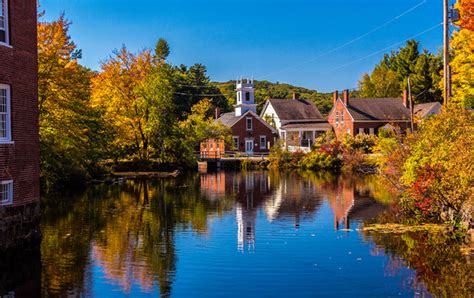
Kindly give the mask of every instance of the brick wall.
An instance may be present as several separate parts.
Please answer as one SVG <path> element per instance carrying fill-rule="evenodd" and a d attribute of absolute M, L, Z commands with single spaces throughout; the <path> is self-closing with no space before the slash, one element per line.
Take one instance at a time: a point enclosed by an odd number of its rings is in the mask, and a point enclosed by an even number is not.
<path fill-rule="evenodd" d="M 350 135 L 354 136 L 354 124 L 350 115 L 345 107 L 343 102 L 341 100 L 337 100 L 332 111 L 331 112 L 328 117 L 328 122 L 331 124 L 338 139 L 342 137 L 350 131 Z M 337 126 L 335 120 L 336 110 L 339 115 L 339 122 Z M 342 118 L 345 120 L 341 124 L 341 113 L 344 117 Z"/>
<path fill-rule="evenodd" d="M 232 136 L 239 136 L 239 146 L 238 151 L 245 152 L 245 140 L 253 138 L 254 140 L 254 152 L 269 152 L 269 148 L 261 149 L 260 144 L 260 136 L 266 136 L 267 143 L 270 142 L 270 147 L 274 145 L 274 137 L 271 129 L 264 124 L 253 115 L 248 113 L 248 115 L 239 120 L 232 128 Z M 246 123 L 246 118 L 252 117 L 252 130 L 247 130 Z M 228 150 L 231 148 L 227 148 Z"/>
<path fill-rule="evenodd" d="M 36 0 L 9 0 L 9 10 L 10 46 L 0 45 L 0 83 L 10 85 L 11 91 L 11 127 L 13 144 L 0 144 L 0 180 L 14 180 L 13 197 L 13 207 L 20 206 L 39 201 L 39 155 L 38 122 L 37 81 L 37 29 Z"/>

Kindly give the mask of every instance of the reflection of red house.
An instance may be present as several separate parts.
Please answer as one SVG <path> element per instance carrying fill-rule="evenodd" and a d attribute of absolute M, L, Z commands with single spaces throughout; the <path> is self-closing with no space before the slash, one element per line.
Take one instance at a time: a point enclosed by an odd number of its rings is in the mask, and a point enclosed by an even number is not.
<path fill-rule="evenodd" d="M 226 176 L 224 171 L 220 172 L 213 174 L 202 174 L 200 177 L 200 189 L 202 194 L 206 195 L 209 199 L 214 200 L 225 195 L 226 191 L 226 185 L 225 180 Z"/>
<path fill-rule="evenodd" d="M 355 191 L 353 186 L 342 183 L 342 185 L 338 186 L 335 190 L 328 193 L 328 201 L 333 211 L 334 215 L 334 227 L 337 231 L 341 222 L 344 224 L 344 228 L 347 229 L 349 228 L 349 213 L 355 202 Z"/>

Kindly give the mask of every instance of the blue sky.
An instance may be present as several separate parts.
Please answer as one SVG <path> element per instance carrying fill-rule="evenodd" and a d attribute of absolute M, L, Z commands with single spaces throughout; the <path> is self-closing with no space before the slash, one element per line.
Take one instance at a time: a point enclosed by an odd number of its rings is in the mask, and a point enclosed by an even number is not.
<path fill-rule="evenodd" d="M 434 0 L 245 0 L 135 0 L 131 1 L 113 0 L 40 0 L 41 9 L 46 11 L 46 20 L 56 19 L 61 12 L 65 12 L 67 18 L 72 21 L 71 32 L 72 38 L 83 51 L 82 64 L 97 70 L 114 49 L 120 48 L 124 44 L 133 51 L 153 47 L 156 40 L 161 37 L 167 39 L 171 47 L 170 62 L 177 65 L 201 63 L 207 66 L 210 77 L 215 81 L 225 81 L 242 76 L 289 83 L 326 92 L 338 89 L 354 88 L 362 74 L 371 70 L 383 55 L 383 50 L 442 22 L 442 0 Z M 442 46 L 442 26 L 438 27 L 417 37 L 423 47 L 435 52 Z M 391 20 L 394 20 L 382 28 L 340 49 L 333 50 Z M 397 19 L 393 19 L 420 3 L 418 7 Z M 328 55 L 319 56 L 330 51 Z"/>

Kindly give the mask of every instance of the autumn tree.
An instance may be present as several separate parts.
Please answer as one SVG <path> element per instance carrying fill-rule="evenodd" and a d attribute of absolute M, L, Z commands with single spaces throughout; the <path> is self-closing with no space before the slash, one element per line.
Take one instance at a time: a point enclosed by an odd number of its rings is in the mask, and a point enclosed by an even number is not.
<path fill-rule="evenodd" d="M 474 65 L 474 19 L 473 15 L 474 5 L 473 1 L 459 1 L 456 6 L 460 9 L 461 19 L 460 23 L 461 29 L 457 32 L 453 32 L 451 43 L 451 56 L 452 56 L 450 65 L 452 74 L 452 96 L 451 101 L 456 105 L 468 108 L 474 108 L 474 70 L 472 66 Z"/>
<path fill-rule="evenodd" d="M 91 88 L 90 82 L 95 73 L 77 63 L 82 54 L 69 35 L 70 22 L 62 14 L 57 20 L 50 22 L 38 22 L 38 84 L 41 160 L 41 174 L 43 186 L 48 190 L 61 182 L 82 180 L 101 157 L 103 152 L 106 135 L 104 131 L 104 124 L 99 113 L 91 108 L 89 103 Z"/>

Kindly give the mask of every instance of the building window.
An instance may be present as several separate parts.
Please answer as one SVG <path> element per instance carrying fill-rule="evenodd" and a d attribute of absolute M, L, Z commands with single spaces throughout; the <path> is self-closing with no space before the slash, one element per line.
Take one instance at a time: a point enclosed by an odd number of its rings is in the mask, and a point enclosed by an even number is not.
<path fill-rule="evenodd" d="M 253 129 L 252 124 L 252 118 L 246 118 L 246 128 L 247 130 L 251 130 Z"/>
<path fill-rule="evenodd" d="M 375 133 L 375 132 L 374 128 L 369 128 L 369 133 L 370 135 L 374 135 Z"/>
<path fill-rule="evenodd" d="M 358 134 L 364 134 L 364 128 L 359 128 L 358 130 Z"/>
<path fill-rule="evenodd" d="M 11 142 L 11 114 L 10 110 L 11 94 L 9 85 L 4 85 L 0 84 L 0 143 L 5 142 Z"/>
<path fill-rule="evenodd" d="M 340 112 L 336 111 L 335 118 L 336 128 L 338 126 L 339 120 L 339 113 Z"/>
<path fill-rule="evenodd" d="M 239 104 L 241 101 L 241 94 L 239 91 L 237 94 L 237 103 Z"/>
<path fill-rule="evenodd" d="M 13 183 L 12 179 L 7 181 L 1 181 L 0 186 L 0 206 L 12 205 L 13 201 Z"/>
<path fill-rule="evenodd" d="M 246 101 L 250 101 L 250 92 L 245 92 L 245 97 Z"/>
<path fill-rule="evenodd" d="M 350 128 L 348 128 L 346 132 L 348 132 L 346 133 L 350 135 L 351 133 L 351 132 Z"/>
<path fill-rule="evenodd" d="M 0 0 L 0 43 L 2 43 L 9 44 L 9 34 L 8 13 L 8 0 Z"/>
<path fill-rule="evenodd" d="M 344 113 L 342 112 L 340 112 L 341 122 L 342 125 L 344 122 Z"/>
<path fill-rule="evenodd" d="M 239 138 L 238 136 L 234 136 L 233 138 L 234 144 L 234 148 L 237 150 L 239 150 Z"/>
<path fill-rule="evenodd" d="M 267 149 L 267 145 L 266 142 L 267 144 L 266 136 L 260 136 L 260 149 Z"/>

